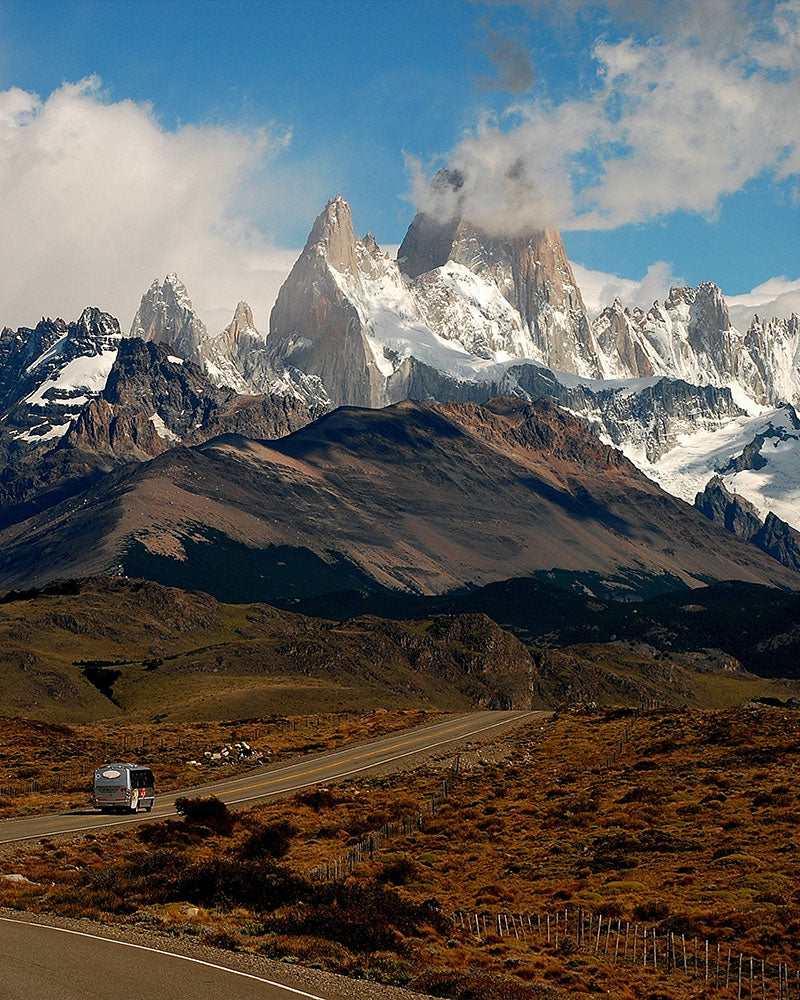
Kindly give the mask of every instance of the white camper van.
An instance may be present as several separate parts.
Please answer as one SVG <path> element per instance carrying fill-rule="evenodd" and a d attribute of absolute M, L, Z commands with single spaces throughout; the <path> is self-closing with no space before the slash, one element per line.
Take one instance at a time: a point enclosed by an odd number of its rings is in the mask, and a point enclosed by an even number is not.
<path fill-rule="evenodd" d="M 104 812 L 138 812 L 141 807 L 150 813 L 155 800 L 154 777 L 150 768 L 129 763 L 110 763 L 96 769 L 94 773 L 94 806 Z"/>

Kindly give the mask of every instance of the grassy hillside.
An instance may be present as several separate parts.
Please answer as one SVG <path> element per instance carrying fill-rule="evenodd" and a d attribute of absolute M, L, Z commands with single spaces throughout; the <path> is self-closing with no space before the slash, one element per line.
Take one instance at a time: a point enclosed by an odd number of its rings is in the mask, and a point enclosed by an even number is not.
<path fill-rule="evenodd" d="M 658 604 L 614 605 L 590 600 L 527 580 L 487 589 L 486 608 L 518 634 L 514 635 L 478 611 L 483 593 L 413 602 L 412 609 L 425 615 L 400 621 L 364 614 L 341 621 L 313 618 L 261 604 L 223 605 L 206 594 L 176 590 L 147 581 L 96 577 L 0 597 L 0 714 L 64 723 L 116 718 L 156 722 L 219 720 L 391 707 L 460 710 L 476 707 L 531 709 L 582 701 L 634 705 L 651 698 L 674 705 L 721 707 L 762 695 L 786 699 L 800 691 L 797 680 L 759 678 L 742 670 L 742 661 L 709 643 L 731 641 L 744 649 L 749 638 L 743 612 L 729 604 L 727 619 L 720 617 L 717 589 L 691 594 L 692 606 Z M 767 643 L 784 650 L 776 663 L 790 675 L 793 633 L 773 633 L 777 619 L 792 612 L 794 595 L 784 596 L 755 621 Z"/>
<path fill-rule="evenodd" d="M 647 644 L 660 654 L 693 654 L 696 662 L 709 650 L 749 671 L 768 677 L 800 677 L 800 592 L 781 590 L 733 580 L 691 590 L 681 588 L 637 603 L 601 600 L 576 590 L 563 589 L 547 581 L 528 577 L 507 580 L 464 592 L 428 597 L 387 592 L 345 591 L 314 598 L 284 600 L 278 605 L 304 613 L 338 618 L 370 613 L 400 620 L 428 615 L 469 613 L 478 609 L 532 646 L 559 647 L 622 641 Z"/>
<path fill-rule="evenodd" d="M 145 581 L 100 578 L 52 586 L 41 591 L 9 594 L 0 603 L 0 713 L 72 723 L 119 716 L 164 721 L 246 718 L 382 706 L 463 709 L 478 705 L 490 707 L 541 707 L 532 658 L 526 647 L 483 615 L 469 615 L 400 623 L 368 617 L 337 623 L 299 616 L 264 605 L 225 605 L 204 594 L 179 591 Z"/>

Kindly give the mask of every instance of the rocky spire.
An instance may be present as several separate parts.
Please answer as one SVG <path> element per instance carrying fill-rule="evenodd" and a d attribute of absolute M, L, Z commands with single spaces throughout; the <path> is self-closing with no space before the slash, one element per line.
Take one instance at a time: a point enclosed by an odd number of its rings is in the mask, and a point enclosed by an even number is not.
<path fill-rule="evenodd" d="M 270 362 L 276 371 L 291 368 L 321 378 L 335 405 L 383 406 L 384 378 L 376 368 L 364 333 L 362 317 L 357 304 L 363 290 L 350 208 L 340 194 L 329 201 L 315 221 L 305 247 L 280 290 L 271 314 L 267 350 Z"/>
<path fill-rule="evenodd" d="M 244 333 L 248 333 L 252 334 L 256 333 L 255 324 L 252 311 L 248 303 L 244 301 L 240 301 L 237 305 L 231 323 L 226 327 L 221 336 L 225 336 L 230 343 L 238 343 Z"/>
<path fill-rule="evenodd" d="M 328 201 L 315 221 L 303 252 L 309 254 L 322 254 L 330 265 L 340 272 L 357 275 L 358 267 L 355 250 L 355 238 L 351 212 L 348 204 L 340 194 Z"/>
<path fill-rule="evenodd" d="M 207 338 L 206 327 L 195 311 L 185 286 L 175 273 L 169 273 L 161 284 L 156 278 L 143 297 L 131 327 L 130 336 L 165 344 L 179 357 L 200 362 L 201 346 Z"/>

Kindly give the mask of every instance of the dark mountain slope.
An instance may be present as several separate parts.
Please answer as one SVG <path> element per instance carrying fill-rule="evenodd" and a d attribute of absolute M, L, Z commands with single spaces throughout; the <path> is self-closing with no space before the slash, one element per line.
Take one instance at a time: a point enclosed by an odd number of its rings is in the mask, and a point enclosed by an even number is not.
<path fill-rule="evenodd" d="M 383 587 L 430 594 L 537 572 L 583 575 L 597 594 L 633 596 L 732 578 L 792 589 L 800 579 L 752 546 L 722 531 L 693 509 L 660 490 L 618 452 L 599 443 L 585 425 L 550 403 L 499 399 L 484 405 L 403 403 L 378 411 L 343 408 L 275 443 L 223 435 L 195 449 L 177 447 L 145 464 L 111 475 L 84 494 L 0 533 L 0 585 L 17 586 L 59 577 L 122 571 L 204 590 L 235 600 L 316 594 L 351 587 Z"/>
<path fill-rule="evenodd" d="M 769 677 L 800 677 L 800 594 L 737 581 L 728 581 L 692 590 L 668 593 L 637 603 L 602 600 L 567 591 L 541 580 L 518 578 L 495 583 L 464 593 L 430 596 L 352 590 L 304 599 L 286 599 L 278 604 L 295 611 L 331 618 L 342 618 L 370 614 L 403 620 L 442 614 L 455 615 L 481 611 L 533 647 L 563 647 L 607 644 L 616 642 L 645 643 L 660 655 L 717 650 L 736 660 L 747 670 Z"/>

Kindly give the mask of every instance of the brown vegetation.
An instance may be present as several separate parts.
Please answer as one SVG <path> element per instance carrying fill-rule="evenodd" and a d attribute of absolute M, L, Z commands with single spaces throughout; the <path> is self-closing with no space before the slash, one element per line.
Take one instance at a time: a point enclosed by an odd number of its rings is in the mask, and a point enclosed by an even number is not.
<path fill-rule="evenodd" d="M 452 921 L 453 912 L 538 914 L 568 910 L 643 924 L 749 955 L 800 965 L 800 895 L 795 831 L 800 814 L 800 712 L 779 708 L 747 707 L 717 712 L 654 711 L 639 717 L 619 759 L 605 767 L 632 715 L 628 709 L 563 712 L 547 729 L 521 729 L 489 749 L 461 753 L 460 776 L 449 778 L 450 795 L 420 829 L 398 837 L 341 883 L 310 881 L 310 870 L 392 819 L 412 812 L 442 781 L 435 769 L 347 783 L 238 813 L 228 834 L 201 822 L 170 821 L 127 832 L 32 849 L 21 847 L 2 861 L 4 871 L 22 873 L 35 884 L 0 884 L 0 903 L 73 915 L 83 913 L 117 923 L 134 923 L 274 956 L 285 955 L 385 981 L 411 984 L 434 995 L 492 1000 L 604 994 L 623 1000 L 714 996 L 689 978 L 612 961 L 560 939 L 559 944 L 492 934 L 480 941 Z"/>
<path fill-rule="evenodd" d="M 158 792 L 190 787 L 215 778 L 232 776 L 255 767 L 297 755 L 319 752 L 402 729 L 414 727 L 437 718 L 438 712 L 421 710 L 379 711 L 362 714 L 352 712 L 222 723 L 92 723 L 81 725 L 60 725 L 15 718 L 0 718 L 0 817 L 85 808 L 90 798 L 93 768 L 110 760 L 130 760 L 151 766 L 156 776 Z M 245 741 L 253 751 L 252 757 L 241 758 L 235 754 L 216 763 L 205 756 L 240 741 Z"/>

